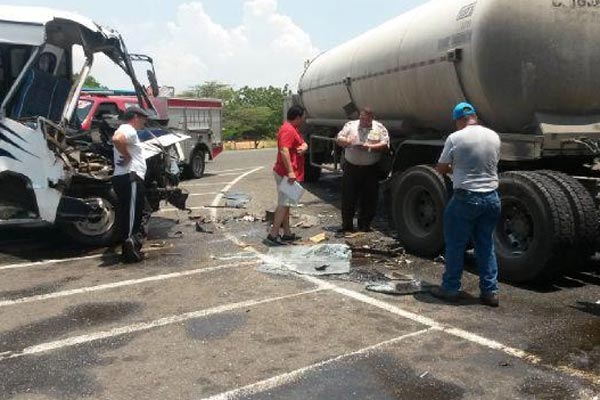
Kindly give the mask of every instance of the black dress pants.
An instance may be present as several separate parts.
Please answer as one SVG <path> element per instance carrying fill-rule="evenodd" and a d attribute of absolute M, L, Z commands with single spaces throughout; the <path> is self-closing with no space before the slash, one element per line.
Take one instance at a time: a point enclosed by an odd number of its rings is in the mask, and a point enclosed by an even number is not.
<path fill-rule="evenodd" d="M 117 212 L 122 244 L 128 239 L 132 238 L 138 250 L 141 249 L 144 240 L 147 236 L 147 229 L 151 214 L 151 208 L 146 197 L 146 192 L 144 182 L 136 173 L 131 173 L 127 175 L 112 176 L 112 181 L 113 187 L 119 200 Z"/>
<path fill-rule="evenodd" d="M 378 169 L 378 165 L 362 166 L 354 165 L 346 161 L 344 165 L 344 169 L 342 185 L 342 228 L 345 230 L 353 230 L 353 220 L 358 206 L 358 226 L 359 230 L 369 230 L 377 210 L 379 190 Z"/>

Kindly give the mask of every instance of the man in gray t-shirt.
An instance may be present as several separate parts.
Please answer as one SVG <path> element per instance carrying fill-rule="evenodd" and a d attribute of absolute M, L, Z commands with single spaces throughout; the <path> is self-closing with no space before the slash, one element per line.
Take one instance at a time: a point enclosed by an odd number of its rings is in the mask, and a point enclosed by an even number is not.
<path fill-rule="evenodd" d="M 480 274 L 480 299 L 483 304 L 495 307 L 499 306 L 497 277 L 498 271 L 493 242 L 493 232 L 500 216 L 500 200 L 497 192 L 498 184 L 498 166 L 501 142 L 497 133 L 479 125 L 475 109 L 470 103 L 460 103 L 455 108 L 452 116 L 459 130 L 448 137 L 436 168 L 439 173 L 452 175 L 454 194 L 447 206 L 444 216 L 444 226 L 446 267 L 441 288 L 432 291 L 433 296 L 449 301 L 458 300 L 464 261 L 464 253 L 470 240 L 474 241 L 476 257 Z"/>

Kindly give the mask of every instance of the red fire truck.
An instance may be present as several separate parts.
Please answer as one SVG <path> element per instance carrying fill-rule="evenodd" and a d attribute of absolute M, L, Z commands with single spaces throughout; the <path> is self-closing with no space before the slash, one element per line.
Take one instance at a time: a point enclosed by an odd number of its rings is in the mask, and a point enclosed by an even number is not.
<path fill-rule="evenodd" d="M 146 71 L 149 83 L 147 90 L 149 98 L 161 119 L 168 120 L 168 127 L 182 132 L 192 138 L 176 145 L 186 175 L 191 178 L 201 178 L 204 173 L 206 160 L 213 160 L 223 151 L 222 126 L 223 105 L 222 100 L 207 98 L 176 98 L 174 88 L 166 86 L 158 87 L 152 58 L 146 55 L 130 54 L 131 61 L 148 63 L 150 68 Z M 138 101 L 134 91 L 123 90 L 84 89 L 78 103 L 77 115 L 82 124 L 82 128 L 87 131 L 102 123 L 104 116 L 122 114 L 126 108 L 132 105 L 138 105 Z"/>

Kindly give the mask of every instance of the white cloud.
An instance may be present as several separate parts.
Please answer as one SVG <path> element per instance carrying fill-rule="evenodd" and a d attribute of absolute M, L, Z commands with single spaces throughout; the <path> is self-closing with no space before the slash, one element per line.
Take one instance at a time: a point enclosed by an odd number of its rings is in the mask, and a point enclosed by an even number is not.
<path fill-rule="evenodd" d="M 239 26 L 227 28 L 213 20 L 200 1 L 184 3 L 178 6 L 175 19 L 167 23 L 137 26 L 114 24 L 115 28 L 123 33 L 130 51 L 147 53 L 154 58 L 160 84 L 175 86 L 180 92 L 192 85 L 209 80 L 216 80 L 239 86 L 262 86 L 271 85 L 282 86 L 287 83 L 295 87 L 303 68 L 304 61 L 318 55 L 318 50 L 313 44 L 309 35 L 305 32 L 289 17 L 277 12 L 277 0 L 248 0 L 244 2 L 243 18 Z M 126 80 L 105 62 L 100 62 L 92 72 L 101 82 L 122 87 Z"/>

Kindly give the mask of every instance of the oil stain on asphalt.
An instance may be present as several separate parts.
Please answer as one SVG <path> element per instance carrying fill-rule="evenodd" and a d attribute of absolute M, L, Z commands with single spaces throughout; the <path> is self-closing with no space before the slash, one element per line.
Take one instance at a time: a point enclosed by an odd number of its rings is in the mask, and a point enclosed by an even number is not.
<path fill-rule="evenodd" d="M 9 399 L 19 395 L 44 395 L 52 398 L 72 400 L 99 394 L 103 391 L 91 370 L 97 367 L 110 365 L 115 361 L 114 357 L 103 355 L 125 345 L 133 339 L 134 335 L 123 335 L 117 337 L 42 354 L 8 359 L 0 361 L 0 400 Z M 87 303 L 68 308 L 60 315 L 19 327 L 13 330 L 0 334 L 0 352 L 18 352 L 30 346 L 57 339 L 75 330 L 121 320 L 134 313 L 139 312 L 142 308 L 141 304 L 133 302 L 113 302 L 109 303 Z"/>
<path fill-rule="evenodd" d="M 132 302 L 110 302 L 108 303 L 87 303 L 69 307 L 60 315 L 37 321 L 0 334 L 0 352 L 18 352 L 30 346 L 50 341 L 59 338 L 68 333 L 78 329 L 97 326 L 106 323 L 118 321 L 142 309 L 141 303 Z"/>
<path fill-rule="evenodd" d="M 247 315 L 235 313 L 236 314 L 228 314 L 216 315 L 206 318 L 200 318 L 191 320 L 187 322 L 186 327 L 187 334 L 189 338 L 200 341 L 209 340 L 215 340 L 224 338 L 228 336 L 238 329 L 242 327 L 246 324 L 248 319 Z"/>
<path fill-rule="evenodd" d="M 455 384 L 437 379 L 431 374 L 420 374 L 405 366 L 401 361 L 386 353 L 375 353 L 365 357 L 353 357 L 344 361 L 325 366 L 309 373 L 298 380 L 272 390 L 245 397 L 248 400 L 276 399 L 297 400 L 342 399 L 380 400 L 415 399 L 442 400 L 455 400 L 463 398 L 466 390 Z"/>

